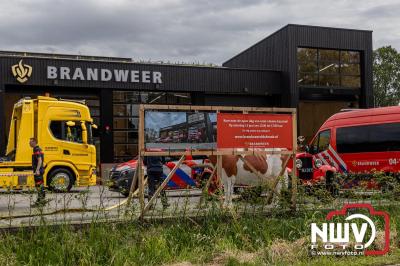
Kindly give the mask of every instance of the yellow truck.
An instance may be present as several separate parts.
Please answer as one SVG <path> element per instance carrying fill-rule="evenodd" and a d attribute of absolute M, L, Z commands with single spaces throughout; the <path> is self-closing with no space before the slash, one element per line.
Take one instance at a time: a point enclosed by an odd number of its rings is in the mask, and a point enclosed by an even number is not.
<path fill-rule="evenodd" d="M 0 188 L 15 189 L 21 189 L 34 187 L 33 175 L 31 165 L 32 149 L 29 145 L 30 138 L 35 137 L 44 153 L 44 180 L 47 187 L 55 191 L 69 191 L 73 185 L 78 186 L 88 186 L 96 184 L 96 150 L 93 144 L 92 129 L 97 127 L 93 123 L 88 107 L 84 104 L 76 101 L 60 100 L 45 96 L 38 96 L 37 99 L 24 98 L 15 103 L 12 115 L 6 152 L 6 156 L 0 159 Z"/>

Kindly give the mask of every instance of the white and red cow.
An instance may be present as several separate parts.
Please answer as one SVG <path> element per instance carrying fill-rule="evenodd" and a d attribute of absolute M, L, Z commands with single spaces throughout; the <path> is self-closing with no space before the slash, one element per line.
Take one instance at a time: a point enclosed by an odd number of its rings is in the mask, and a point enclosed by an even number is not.
<path fill-rule="evenodd" d="M 284 158 L 281 154 L 269 154 L 267 155 L 247 155 L 243 157 L 247 163 L 245 164 L 239 157 L 239 155 L 222 155 L 222 172 L 221 179 L 223 184 L 224 194 L 224 200 L 223 207 L 232 207 L 232 199 L 234 192 L 234 185 L 255 186 L 264 184 L 268 181 L 271 185 L 273 180 L 278 177 L 282 170 Z M 283 180 L 277 184 L 277 193 L 279 194 L 282 184 L 287 185 L 288 176 L 286 168 L 283 174 Z M 216 167 L 217 161 L 217 156 L 210 156 L 209 158 L 212 164 Z M 255 170 L 259 173 L 259 175 L 255 174 L 248 165 L 251 164 Z M 276 148 L 274 151 L 278 151 Z"/>

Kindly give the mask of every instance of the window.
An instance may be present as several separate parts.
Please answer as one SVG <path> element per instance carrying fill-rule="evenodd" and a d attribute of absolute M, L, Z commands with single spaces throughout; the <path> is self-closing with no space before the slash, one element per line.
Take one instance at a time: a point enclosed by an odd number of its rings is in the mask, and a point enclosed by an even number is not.
<path fill-rule="evenodd" d="M 82 129 L 80 121 L 75 121 L 75 126 L 67 126 L 67 121 L 51 121 L 50 126 L 50 130 L 54 137 L 58 139 L 67 141 L 71 142 L 82 143 Z"/>
<path fill-rule="evenodd" d="M 337 129 L 337 151 L 340 153 L 349 153 L 372 152 L 400 151 L 400 123 L 389 123 L 387 124 L 382 124 L 362 126 L 346 127 Z"/>
<path fill-rule="evenodd" d="M 298 70 L 298 85 L 302 87 L 326 87 L 349 88 L 361 88 L 360 67 L 360 53 L 356 51 L 347 51 L 310 48 L 298 48 L 297 52 Z"/>
<path fill-rule="evenodd" d="M 114 130 L 113 134 L 114 146 L 114 161 L 118 162 L 130 160 L 136 156 L 138 152 L 138 137 L 139 115 L 139 106 L 141 103 L 154 104 L 191 104 L 191 98 L 190 93 L 181 93 L 163 92 L 159 91 L 155 92 L 123 91 L 113 91 L 113 126 Z"/>
<path fill-rule="evenodd" d="M 322 152 L 328 149 L 330 143 L 331 131 L 329 130 L 324 130 L 326 131 L 321 131 L 318 135 L 314 140 L 310 147 L 312 155 L 317 153 Z"/>

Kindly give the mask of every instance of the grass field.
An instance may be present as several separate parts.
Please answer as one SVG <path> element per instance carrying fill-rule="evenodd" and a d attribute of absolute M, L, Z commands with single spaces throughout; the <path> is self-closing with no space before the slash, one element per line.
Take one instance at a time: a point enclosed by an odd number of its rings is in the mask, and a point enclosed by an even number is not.
<path fill-rule="evenodd" d="M 396 235 L 400 222 L 400 207 L 384 207 L 391 215 L 392 246 L 391 251 L 388 255 L 377 257 L 313 257 L 309 255 L 307 243 L 310 237 L 310 222 L 323 221 L 326 212 L 301 211 L 295 215 L 291 214 L 276 214 L 266 217 L 259 216 L 235 217 L 231 215 L 214 214 L 199 220 L 183 218 L 160 222 L 140 223 L 98 224 L 94 223 L 86 227 L 77 229 L 67 225 L 58 227 L 50 227 L 42 226 L 35 229 L 26 229 L 11 233 L 5 231 L 1 233 L 0 258 L 0 265 L 161 265 L 197 265 L 318 265 L 382 265 L 400 263 L 399 240 Z"/>

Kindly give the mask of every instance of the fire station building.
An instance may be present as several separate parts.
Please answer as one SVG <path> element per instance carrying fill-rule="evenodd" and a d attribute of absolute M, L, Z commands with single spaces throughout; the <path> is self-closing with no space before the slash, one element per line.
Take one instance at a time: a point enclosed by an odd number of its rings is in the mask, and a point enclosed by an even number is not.
<path fill-rule="evenodd" d="M 85 100 L 99 129 L 95 137 L 100 162 L 109 163 L 129 160 L 137 154 L 138 126 L 138 107 L 140 103 L 163 104 L 220 105 L 270 107 L 294 107 L 298 109 L 299 133 L 310 139 L 327 117 L 344 108 L 364 108 L 373 107 L 372 73 L 372 31 L 297 25 L 289 24 L 228 60 L 220 67 L 209 67 L 185 65 L 146 63 L 139 63 L 130 58 L 124 58 L 4 51 L 0 52 L 0 151 L 3 155 L 7 141 L 12 109 L 14 103 L 23 97 L 34 97 L 48 93 L 55 98 Z"/>

